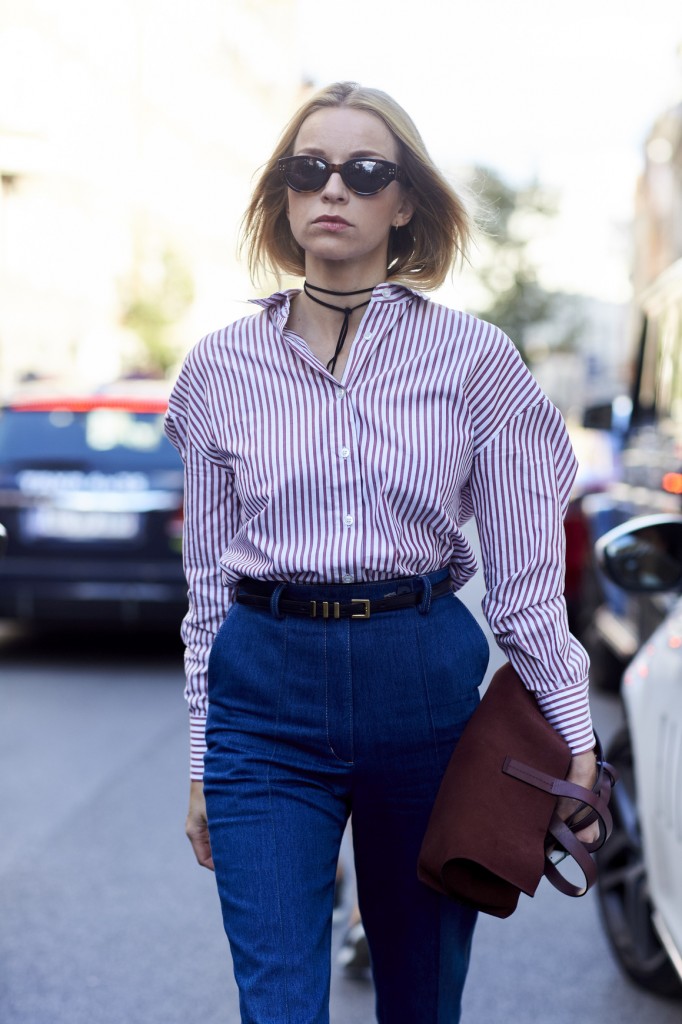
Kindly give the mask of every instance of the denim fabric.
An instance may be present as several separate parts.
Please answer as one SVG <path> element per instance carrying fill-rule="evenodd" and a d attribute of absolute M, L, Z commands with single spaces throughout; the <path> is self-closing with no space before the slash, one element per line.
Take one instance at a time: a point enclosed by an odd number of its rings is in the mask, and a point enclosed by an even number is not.
<path fill-rule="evenodd" d="M 344 827 L 351 812 L 360 907 L 371 951 L 378 1021 L 384 1024 L 457 1024 L 476 914 L 434 893 L 416 879 L 416 862 L 427 821 L 446 763 L 479 698 L 478 689 L 488 663 L 488 644 L 472 616 L 453 594 L 428 602 L 428 587 L 420 607 L 379 614 L 367 620 L 311 620 L 259 610 L 233 604 L 214 643 L 210 660 L 205 786 L 211 842 L 224 921 L 232 953 L 243 1024 L 326 1024 L 329 1020 L 330 952 L 335 870 Z M 377 598 L 419 583 L 404 581 L 352 586 L 352 597 Z M 350 585 L 324 587 L 328 600 L 348 600 Z M 287 586 L 286 597 L 308 596 L 310 588 Z M 443 578 L 443 572 L 429 576 L 430 584 Z"/>

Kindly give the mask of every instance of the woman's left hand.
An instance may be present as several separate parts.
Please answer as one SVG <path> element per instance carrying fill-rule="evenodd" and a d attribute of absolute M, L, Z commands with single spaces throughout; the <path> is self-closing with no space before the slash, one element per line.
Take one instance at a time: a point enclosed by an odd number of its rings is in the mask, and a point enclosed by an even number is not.
<path fill-rule="evenodd" d="M 573 756 L 567 777 L 567 781 L 573 782 L 591 790 L 597 778 L 598 771 L 594 750 Z M 562 820 L 566 820 L 579 806 L 578 802 L 569 798 L 561 797 L 557 806 L 557 813 Z M 580 842 L 589 843 L 596 841 L 599 836 L 599 822 L 596 821 L 584 829 L 576 833 L 576 837 Z"/>

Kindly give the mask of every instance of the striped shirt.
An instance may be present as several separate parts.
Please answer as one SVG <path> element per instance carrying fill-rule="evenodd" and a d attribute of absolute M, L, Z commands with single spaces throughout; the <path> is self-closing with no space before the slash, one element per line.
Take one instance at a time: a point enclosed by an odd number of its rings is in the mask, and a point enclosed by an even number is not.
<path fill-rule="evenodd" d="M 513 343 L 493 325 L 438 304 L 398 284 L 377 285 L 357 331 L 341 382 L 335 380 L 302 339 L 286 328 L 293 290 L 258 301 L 262 310 L 203 338 L 187 356 L 170 399 L 165 429 L 186 463 L 184 557 L 190 605 L 183 627 L 192 745 L 191 778 L 202 778 L 208 658 L 212 642 L 234 596 L 234 586 L 241 577 L 307 583 L 369 581 L 427 573 L 448 565 L 455 591 L 476 572 L 476 559 L 461 527 L 473 514 L 479 530 L 486 588 L 483 611 L 500 647 L 539 702 L 544 714 L 578 754 L 594 745 L 587 688 L 588 656 L 568 630 L 563 592 L 565 549 L 563 522 L 577 465 L 562 419 L 523 363 Z"/>

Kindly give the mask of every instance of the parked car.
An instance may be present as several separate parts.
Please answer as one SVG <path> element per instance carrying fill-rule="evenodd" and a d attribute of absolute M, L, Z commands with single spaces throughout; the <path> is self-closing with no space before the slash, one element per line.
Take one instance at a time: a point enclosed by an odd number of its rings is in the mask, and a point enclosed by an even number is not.
<path fill-rule="evenodd" d="M 682 259 L 671 266 L 638 298 L 640 329 L 632 351 L 632 384 L 630 393 L 607 405 L 586 409 L 584 422 L 589 436 L 600 435 L 615 443 L 615 458 L 611 472 L 576 495 L 567 520 L 567 544 L 568 556 L 567 595 L 572 629 L 588 650 L 592 663 L 591 679 L 596 685 L 617 691 L 624 667 L 665 617 L 671 604 L 669 594 L 640 595 L 636 600 L 617 587 L 600 570 L 591 556 L 595 540 L 612 528 L 640 515 L 682 513 Z M 589 467 L 590 453 L 584 460 Z"/>
<path fill-rule="evenodd" d="M 0 565 L 0 617 L 37 622 L 79 621 L 178 624 L 186 607 L 186 590 L 181 561 L 183 473 L 180 459 L 162 431 L 167 399 L 157 397 L 149 388 L 149 395 L 116 393 L 79 396 L 24 397 L 0 407 L 0 518 L 8 533 L 6 556 Z"/>
<path fill-rule="evenodd" d="M 627 974 L 643 987 L 662 995 L 682 997 L 682 596 L 682 515 L 657 514 L 634 519 L 606 533 L 597 544 L 597 556 L 602 570 L 613 584 L 636 596 L 675 592 L 676 599 L 663 621 L 629 665 L 623 678 L 622 691 L 626 723 L 610 745 L 607 757 L 621 775 L 612 797 L 614 829 L 610 840 L 597 856 L 599 870 L 598 893 L 603 923 L 614 952 Z"/>

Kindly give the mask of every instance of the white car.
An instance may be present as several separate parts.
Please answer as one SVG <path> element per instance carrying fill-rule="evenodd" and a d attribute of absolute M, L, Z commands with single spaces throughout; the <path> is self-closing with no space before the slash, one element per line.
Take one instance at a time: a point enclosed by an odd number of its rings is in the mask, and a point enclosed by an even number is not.
<path fill-rule="evenodd" d="M 614 830 L 611 838 L 597 857 L 599 869 L 598 895 L 603 923 L 616 956 L 629 976 L 642 986 L 661 995 L 682 998 L 682 597 L 670 605 L 665 619 L 626 668 L 621 689 L 627 723 L 613 740 L 606 755 L 621 775 L 612 797 Z M 660 514 L 633 519 L 604 535 L 597 544 L 597 559 L 604 574 L 624 590 L 652 594 L 682 594 L 682 515 Z"/>

